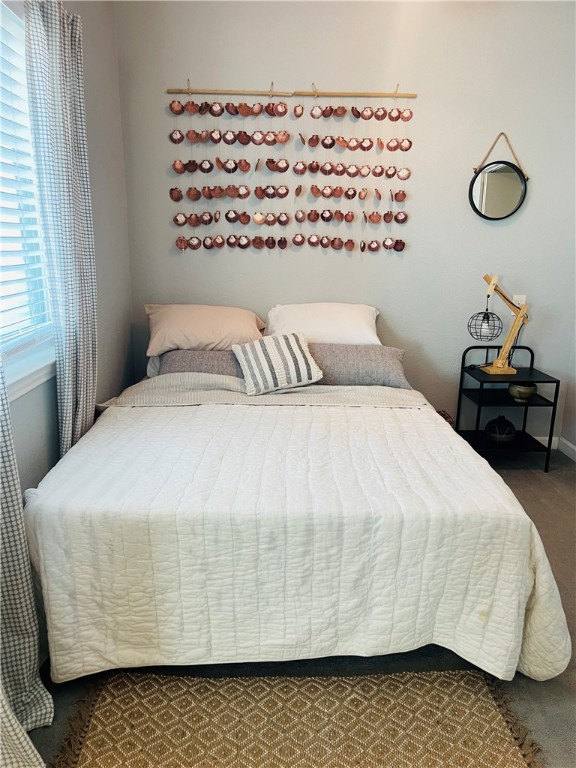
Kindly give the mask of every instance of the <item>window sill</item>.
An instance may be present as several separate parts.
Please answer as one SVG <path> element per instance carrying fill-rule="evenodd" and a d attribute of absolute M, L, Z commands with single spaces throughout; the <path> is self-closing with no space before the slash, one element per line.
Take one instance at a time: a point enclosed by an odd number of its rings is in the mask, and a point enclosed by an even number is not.
<path fill-rule="evenodd" d="M 6 356 L 3 361 L 7 387 L 8 402 L 16 400 L 52 378 L 56 375 L 56 370 L 54 354 L 54 348 L 52 342 L 45 342 L 35 347 L 11 356 Z"/>

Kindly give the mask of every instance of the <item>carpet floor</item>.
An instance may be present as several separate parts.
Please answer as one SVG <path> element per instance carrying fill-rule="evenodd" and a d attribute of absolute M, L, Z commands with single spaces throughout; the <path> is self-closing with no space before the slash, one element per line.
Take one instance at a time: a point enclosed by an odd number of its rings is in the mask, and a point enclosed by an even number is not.
<path fill-rule="evenodd" d="M 539 765 L 537 745 L 530 741 L 507 707 L 498 686 L 477 670 L 450 671 L 383 675 L 294 677 L 183 677 L 135 672 L 115 672 L 105 676 L 80 705 L 61 753 L 53 764 L 54 768 L 314 768 L 502 768 L 522 768 Z"/>

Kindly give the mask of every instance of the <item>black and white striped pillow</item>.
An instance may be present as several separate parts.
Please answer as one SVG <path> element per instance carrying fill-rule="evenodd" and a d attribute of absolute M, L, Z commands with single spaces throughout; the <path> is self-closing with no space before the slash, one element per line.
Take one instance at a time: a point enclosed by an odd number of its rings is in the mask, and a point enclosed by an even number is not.
<path fill-rule="evenodd" d="M 306 340 L 301 334 L 292 333 L 284 335 L 268 336 L 240 345 L 233 345 L 232 349 L 241 367 L 245 381 L 247 395 L 256 395 L 281 389 L 298 387 L 313 383 L 321 379 L 323 374 L 311 355 Z"/>

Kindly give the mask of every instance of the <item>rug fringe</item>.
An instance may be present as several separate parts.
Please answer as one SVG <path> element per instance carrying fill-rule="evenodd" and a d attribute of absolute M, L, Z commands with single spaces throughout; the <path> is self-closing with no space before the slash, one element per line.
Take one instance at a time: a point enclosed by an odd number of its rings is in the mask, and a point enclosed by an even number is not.
<path fill-rule="evenodd" d="M 48 768 L 75 768 L 79 760 L 95 707 L 103 688 L 107 681 L 107 676 L 98 682 L 88 687 L 83 697 L 76 701 L 73 712 L 68 720 L 66 728 L 66 735 L 63 741 L 59 752 L 48 764 Z"/>
<path fill-rule="evenodd" d="M 513 738 L 529 768 L 545 768 L 546 763 L 542 754 L 542 747 L 533 737 L 530 731 L 521 721 L 511 707 L 510 697 L 505 691 L 501 681 L 493 676 L 485 674 L 486 683 Z"/>

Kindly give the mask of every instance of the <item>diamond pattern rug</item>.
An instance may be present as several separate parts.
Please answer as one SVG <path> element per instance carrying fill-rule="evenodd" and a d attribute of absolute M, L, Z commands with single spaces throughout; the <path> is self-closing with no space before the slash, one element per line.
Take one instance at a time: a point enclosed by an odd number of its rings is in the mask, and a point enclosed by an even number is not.
<path fill-rule="evenodd" d="M 342 677 L 248 677 L 206 678 L 120 672 L 110 674 L 80 710 L 65 749 L 53 764 L 55 768 L 355 768 L 522 768 L 537 765 L 537 746 L 530 742 L 521 728 L 511 729 L 514 719 L 483 674 L 474 670 Z"/>

